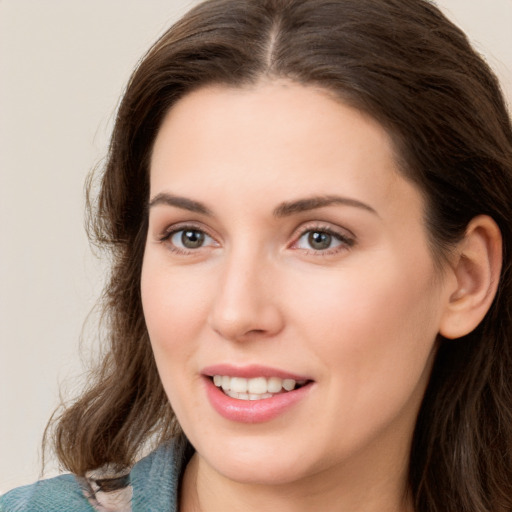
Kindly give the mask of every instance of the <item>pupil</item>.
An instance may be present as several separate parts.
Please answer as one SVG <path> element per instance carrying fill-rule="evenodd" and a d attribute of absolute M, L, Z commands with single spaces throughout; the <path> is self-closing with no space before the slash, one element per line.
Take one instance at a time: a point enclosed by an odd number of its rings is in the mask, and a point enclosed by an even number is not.
<path fill-rule="evenodd" d="M 183 232 L 182 237 L 181 236 L 184 247 L 191 249 L 201 247 L 204 242 L 204 233 L 197 231 L 188 230 Z"/>
<path fill-rule="evenodd" d="M 308 237 L 308 241 L 311 247 L 318 250 L 322 250 L 327 249 L 331 245 L 332 237 L 330 234 L 323 232 L 311 232 Z"/>

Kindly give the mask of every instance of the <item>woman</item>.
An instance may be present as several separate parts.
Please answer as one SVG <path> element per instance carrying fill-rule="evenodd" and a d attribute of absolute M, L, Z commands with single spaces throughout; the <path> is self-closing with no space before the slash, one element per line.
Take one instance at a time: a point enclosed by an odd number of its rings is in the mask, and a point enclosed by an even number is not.
<path fill-rule="evenodd" d="M 131 78 L 119 110 L 97 204 L 91 214 L 97 240 L 111 248 L 114 263 L 104 299 L 111 345 L 91 387 L 56 419 L 54 445 L 63 466 L 73 473 L 11 492 L 0 501 L 0 510 L 147 510 L 214 511 L 219 510 L 512 511 L 511 246 L 512 128 L 496 79 L 465 38 L 432 4 L 421 0 L 209 0 L 192 10 L 153 46 Z M 155 450 L 133 466 L 150 445 Z"/>

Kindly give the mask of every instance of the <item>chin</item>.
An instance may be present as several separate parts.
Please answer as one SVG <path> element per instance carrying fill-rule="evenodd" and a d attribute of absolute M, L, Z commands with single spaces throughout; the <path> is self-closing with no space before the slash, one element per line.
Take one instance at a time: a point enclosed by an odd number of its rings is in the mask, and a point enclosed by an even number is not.
<path fill-rule="evenodd" d="M 246 440 L 233 438 L 225 443 L 218 443 L 215 447 L 207 446 L 205 450 L 198 446 L 198 454 L 211 467 L 218 473 L 228 479 L 242 484 L 263 485 L 284 485 L 297 481 L 314 472 L 313 468 L 308 470 L 309 464 L 304 455 L 303 450 L 297 449 L 293 442 L 280 440 L 278 449 L 272 441 L 263 437 L 259 439 Z"/>
<path fill-rule="evenodd" d="M 256 463 L 240 460 L 228 461 L 226 460 L 214 467 L 215 470 L 229 480 L 242 484 L 249 485 L 260 485 L 265 486 L 290 484 L 302 479 L 304 475 L 295 464 L 277 460 L 274 457 L 263 462 Z"/>

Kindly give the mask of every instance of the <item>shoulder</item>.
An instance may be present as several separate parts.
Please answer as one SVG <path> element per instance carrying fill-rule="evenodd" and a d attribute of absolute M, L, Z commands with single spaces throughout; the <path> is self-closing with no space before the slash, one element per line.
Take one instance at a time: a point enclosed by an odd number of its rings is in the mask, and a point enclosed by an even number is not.
<path fill-rule="evenodd" d="M 28 486 L 17 488 L 0 497 L 0 512 L 88 512 L 103 510 L 126 512 L 141 510 L 150 511 L 168 510 L 173 511 L 177 510 L 177 502 L 179 481 L 193 450 L 184 438 L 178 438 L 169 443 L 162 445 L 156 450 L 138 462 L 127 476 L 111 475 L 107 478 L 100 477 L 102 470 L 96 471 L 86 478 L 77 478 L 73 475 L 69 474 L 46 480 L 42 480 Z"/>
<path fill-rule="evenodd" d="M 80 486 L 73 475 L 68 474 L 59 476 L 55 478 L 39 481 L 33 484 L 15 489 L 0 497 L 0 512 L 58 512 L 62 511 L 71 512 L 90 512 L 93 510 L 84 496 Z"/>

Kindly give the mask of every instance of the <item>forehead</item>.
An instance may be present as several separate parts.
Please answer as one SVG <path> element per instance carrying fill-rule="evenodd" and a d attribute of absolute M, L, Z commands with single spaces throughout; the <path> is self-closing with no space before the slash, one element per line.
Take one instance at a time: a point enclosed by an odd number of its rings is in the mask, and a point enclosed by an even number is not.
<path fill-rule="evenodd" d="M 332 94 L 322 89 L 284 81 L 263 83 L 250 88 L 237 89 L 219 86 L 200 89 L 186 96 L 176 103 L 166 116 L 156 139 L 151 160 L 151 195 L 170 189 L 173 193 L 182 194 L 195 193 L 199 199 L 210 200 L 206 195 L 216 191 L 221 195 L 243 195 L 244 191 L 267 198 L 276 187 L 281 194 L 286 187 L 286 201 L 305 194 L 338 193 L 373 203 L 376 209 L 386 206 L 391 197 L 419 201 L 419 192 L 399 174 L 392 141 L 385 129 L 372 118 L 334 98 Z"/>

